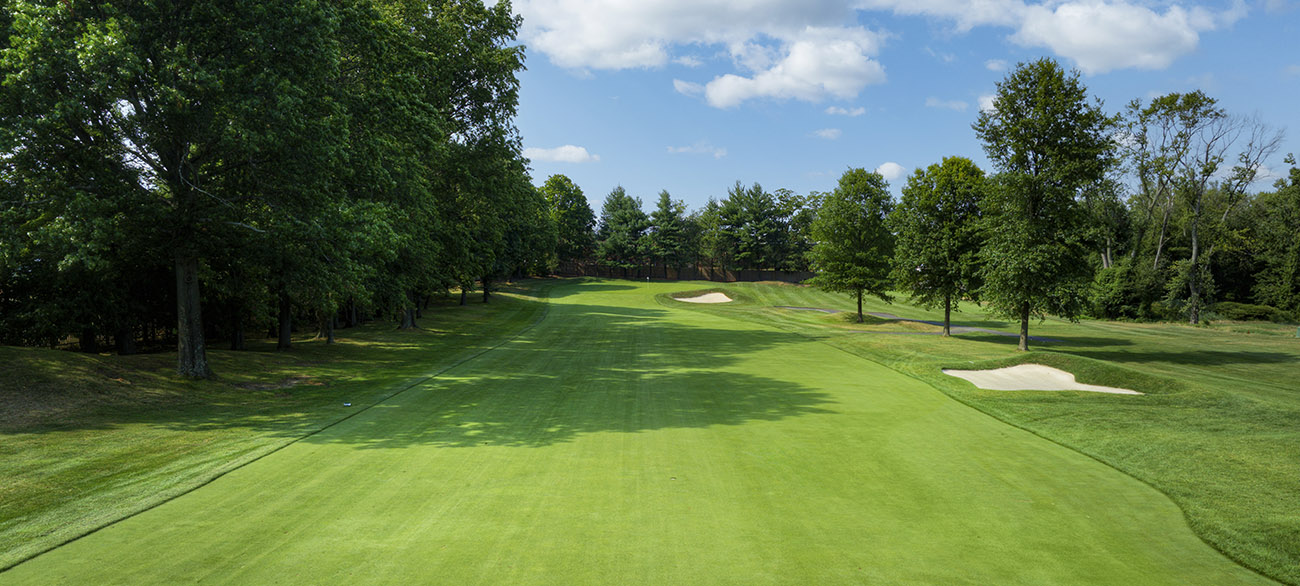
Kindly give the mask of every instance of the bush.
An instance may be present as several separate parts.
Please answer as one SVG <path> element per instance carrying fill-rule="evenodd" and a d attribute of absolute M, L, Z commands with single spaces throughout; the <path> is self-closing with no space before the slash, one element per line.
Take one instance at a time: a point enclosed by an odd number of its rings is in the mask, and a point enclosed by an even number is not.
<path fill-rule="evenodd" d="M 1295 316 L 1272 306 L 1264 305 L 1257 305 L 1225 301 L 1213 305 L 1213 311 L 1222 319 L 1238 321 L 1269 321 L 1277 323 L 1287 323 L 1295 321 Z"/>

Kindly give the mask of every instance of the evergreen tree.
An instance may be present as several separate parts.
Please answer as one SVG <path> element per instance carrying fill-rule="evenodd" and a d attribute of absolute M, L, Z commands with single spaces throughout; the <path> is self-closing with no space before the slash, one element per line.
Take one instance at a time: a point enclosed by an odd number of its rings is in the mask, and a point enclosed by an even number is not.
<path fill-rule="evenodd" d="M 602 208 L 598 233 L 597 257 L 607 266 L 623 268 L 625 277 L 628 270 L 642 265 L 644 260 L 644 245 L 643 238 L 649 225 L 649 219 L 643 210 L 641 200 L 628 195 L 622 186 L 617 186 L 608 195 Z"/>

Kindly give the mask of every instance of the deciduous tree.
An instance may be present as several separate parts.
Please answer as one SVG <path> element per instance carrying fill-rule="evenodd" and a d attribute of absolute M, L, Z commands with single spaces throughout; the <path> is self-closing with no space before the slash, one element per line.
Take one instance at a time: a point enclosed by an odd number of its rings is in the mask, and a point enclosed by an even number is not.
<path fill-rule="evenodd" d="M 847 171 L 842 175 L 835 191 L 826 196 L 811 228 L 815 243 L 811 252 L 813 269 L 818 273 L 811 283 L 827 290 L 853 294 L 857 301 L 857 321 L 863 322 L 862 300 L 865 293 L 887 301 L 891 301 L 889 276 L 894 248 L 893 236 L 886 225 L 886 219 L 892 210 L 892 202 L 887 183 L 881 175 L 856 168 Z"/>
<path fill-rule="evenodd" d="M 1092 271 L 1087 256 L 1090 247 L 1086 212 L 1080 201 L 1086 188 L 1102 180 L 1113 159 L 1112 120 L 1102 111 L 1100 102 L 1091 101 L 1076 72 L 1066 74 L 1053 60 L 1044 59 L 1017 66 L 997 87 L 992 109 L 983 111 L 973 126 L 988 156 L 1000 173 L 982 208 L 986 221 L 988 238 L 981 254 L 984 267 L 981 295 L 995 312 L 1020 320 L 1020 350 L 1028 350 L 1030 317 L 1052 314 L 1074 320 L 1080 312 Z"/>
<path fill-rule="evenodd" d="M 893 273 L 895 285 L 910 293 L 913 300 L 927 308 L 942 307 L 944 311 L 943 335 L 950 336 L 950 315 L 963 297 L 975 298 L 980 285 L 979 251 L 983 243 L 979 205 L 987 191 L 984 173 L 971 160 L 961 157 L 945 157 L 942 163 L 916 170 L 902 189 L 901 201 L 890 216 L 890 226 L 897 236 Z"/>

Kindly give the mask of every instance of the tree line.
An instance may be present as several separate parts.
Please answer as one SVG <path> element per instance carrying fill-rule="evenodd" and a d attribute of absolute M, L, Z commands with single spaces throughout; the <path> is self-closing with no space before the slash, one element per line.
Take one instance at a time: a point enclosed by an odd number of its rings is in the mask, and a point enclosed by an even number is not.
<path fill-rule="evenodd" d="M 857 296 L 859 318 L 863 294 L 890 300 L 893 291 L 904 292 L 923 307 L 944 309 L 945 334 L 961 301 L 977 301 L 1020 324 L 1021 349 L 1028 349 L 1030 319 L 1048 316 L 1202 322 L 1208 307 L 1228 319 L 1296 320 L 1300 313 L 1300 171 L 1288 155 L 1289 176 L 1276 179 L 1273 191 L 1250 191 L 1281 144 L 1282 133 L 1253 118 L 1232 115 L 1200 90 L 1132 101 L 1118 114 L 1107 114 L 1078 78 L 1048 58 L 1020 65 L 1000 83 L 991 108 L 981 112 L 973 127 L 995 169 L 988 175 L 967 157 L 948 157 L 909 176 L 896 202 L 884 177 L 861 169 L 846 170 L 833 192 L 804 195 L 736 183 L 724 196 L 693 212 L 663 191 L 652 214 L 644 213 L 642 201 L 617 187 L 606 197 L 598 220 L 576 186 L 564 176 L 553 176 L 543 188 L 553 203 L 574 202 L 565 213 L 583 220 L 559 226 L 563 260 L 586 259 L 626 270 L 650 265 L 817 271 L 814 284 Z"/>
<path fill-rule="evenodd" d="M 316 325 L 332 340 L 335 322 L 352 325 L 366 314 L 391 317 L 407 328 L 431 293 L 481 284 L 485 301 L 495 281 L 542 266 L 553 253 L 556 236 L 548 205 L 529 177 L 514 124 L 524 52 L 514 41 L 520 24 L 506 0 L 487 6 L 479 0 L 335 0 L 311 2 L 129 0 L 122 2 L 12 1 L 0 16 L 0 333 L 0 344 L 53 345 L 72 336 L 93 352 L 103 343 L 129 354 L 141 344 L 176 343 L 180 375 L 209 377 L 205 341 L 219 338 L 242 350 L 248 328 L 272 332 L 287 349 L 295 319 Z"/>

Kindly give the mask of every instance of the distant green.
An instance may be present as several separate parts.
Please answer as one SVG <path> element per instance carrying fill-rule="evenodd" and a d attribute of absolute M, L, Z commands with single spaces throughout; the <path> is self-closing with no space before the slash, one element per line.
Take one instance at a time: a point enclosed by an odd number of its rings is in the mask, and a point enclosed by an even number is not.
<path fill-rule="evenodd" d="M 1267 582 L 1219 554 L 1191 533 L 1177 506 L 1154 489 L 1097 461 L 968 408 L 908 373 L 854 355 L 856 340 L 893 340 L 900 349 L 948 345 L 956 356 L 997 355 L 1006 342 L 852 332 L 765 307 L 764 299 L 810 300 L 796 287 L 726 286 L 740 301 L 726 308 L 688 306 L 664 294 L 701 287 L 701 283 L 570 282 L 552 289 L 544 319 L 522 334 L 392 398 L 218 479 L 207 486 L 14 567 L 0 583 L 502 583 L 788 584 L 865 583 L 998 584 L 1216 584 Z M 1127 411 L 1167 398 L 1060 395 L 1062 402 Z"/>

